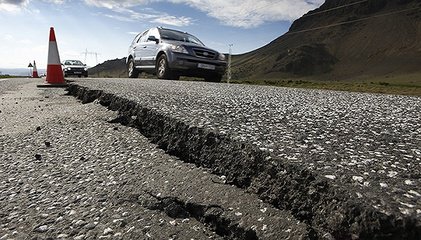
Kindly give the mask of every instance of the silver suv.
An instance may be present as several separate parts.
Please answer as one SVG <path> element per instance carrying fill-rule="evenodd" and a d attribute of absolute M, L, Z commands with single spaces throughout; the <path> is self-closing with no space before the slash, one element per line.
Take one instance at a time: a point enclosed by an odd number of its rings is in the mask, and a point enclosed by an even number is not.
<path fill-rule="evenodd" d="M 128 56 L 126 60 L 129 78 L 137 78 L 140 72 L 155 73 L 159 79 L 179 79 L 180 76 L 204 77 L 206 81 L 220 82 L 227 66 L 225 55 L 206 47 L 199 39 L 192 35 L 184 32 L 159 27 L 150 29 L 137 35 L 129 47 Z"/>

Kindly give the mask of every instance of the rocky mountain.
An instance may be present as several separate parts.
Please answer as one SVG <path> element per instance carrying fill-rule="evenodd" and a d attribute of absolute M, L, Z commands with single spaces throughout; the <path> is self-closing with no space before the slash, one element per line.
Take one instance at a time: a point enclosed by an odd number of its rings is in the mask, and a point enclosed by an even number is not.
<path fill-rule="evenodd" d="M 353 79 L 394 74 L 405 74 L 417 72 L 421 72 L 421 0 L 327 0 L 321 7 L 306 14 L 294 22 L 287 33 L 263 47 L 252 52 L 234 57 L 233 66 L 233 78 L 237 79 L 267 77 L 266 78 L 287 76 L 291 77 L 296 76 L 301 77 L 305 76 L 318 77 L 329 80 Z"/>

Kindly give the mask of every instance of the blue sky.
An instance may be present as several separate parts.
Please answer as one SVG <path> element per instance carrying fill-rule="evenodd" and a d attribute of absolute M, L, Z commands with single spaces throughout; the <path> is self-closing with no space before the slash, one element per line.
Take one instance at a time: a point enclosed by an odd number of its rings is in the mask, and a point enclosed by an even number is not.
<path fill-rule="evenodd" d="M 161 26 L 172 28 L 188 32 L 196 36 L 208 46 L 224 53 L 228 52 L 228 44 L 233 44 L 233 54 L 245 53 L 263 46 L 286 32 L 293 21 L 310 10 L 316 8 L 322 4 L 324 0 L 165 0 L 23 0 L 0 0 L 0 68 L 25 68 L 30 61 L 36 60 L 38 68 L 46 68 L 48 51 L 48 36 L 50 27 L 54 26 L 61 60 L 70 59 L 78 59 L 85 61 L 85 50 L 91 53 L 86 55 L 86 61 L 89 66 L 93 66 L 106 60 L 125 57 L 130 43 L 136 34 L 152 27 Z"/>

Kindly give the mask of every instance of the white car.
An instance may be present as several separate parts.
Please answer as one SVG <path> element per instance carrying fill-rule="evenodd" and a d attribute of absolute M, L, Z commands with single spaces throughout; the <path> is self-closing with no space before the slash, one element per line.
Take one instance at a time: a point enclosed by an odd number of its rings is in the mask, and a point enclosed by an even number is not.
<path fill-rule="evenodd" d="M 82 77 L 80 76 L 88 77 L 88 69 L 85 63 L 84 65 L 80 60 L 64 60 L 62 64 L 63 69 L 63 73 L 65 77 L 70 76 L 75 76 Z"/>

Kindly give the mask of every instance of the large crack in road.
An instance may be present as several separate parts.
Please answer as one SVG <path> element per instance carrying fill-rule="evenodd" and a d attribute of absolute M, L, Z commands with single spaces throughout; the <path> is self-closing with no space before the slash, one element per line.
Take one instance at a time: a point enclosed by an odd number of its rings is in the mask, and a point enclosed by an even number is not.
<path fill-rule="evenodd" d="M 417 239 L 420 235 L 420 147 L 420 102 L 418 98 L 395 96 L 258 87 L 252 86 L 231 86 L 220 84 L 129 80 L 125 79 L 113 80 L 94 80 L 78 81 L 69 88 L 69 93 L 89 102 L 98 99 L 100 103 L 112 110 L 118 111 L 120 115 L 117 121 L 135 127 L 166 151 L 187 162 L 211 169 L 215 173 L 227 177 L 227 181 L 256 194 L 265 201 L 280 209 L 291 211 L 294 217 L 308 224 L 315 237 L 378 239 Z"/>

